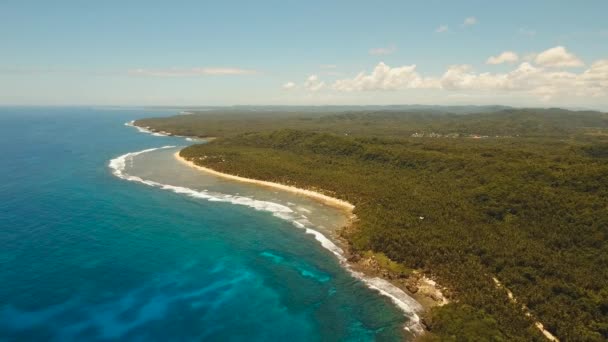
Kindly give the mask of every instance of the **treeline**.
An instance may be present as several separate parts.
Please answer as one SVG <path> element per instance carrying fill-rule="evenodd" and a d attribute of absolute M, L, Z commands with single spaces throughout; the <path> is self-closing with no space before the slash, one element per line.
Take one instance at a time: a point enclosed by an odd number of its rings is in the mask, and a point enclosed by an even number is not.
<path fill-rule="evenodd" d="M 267 132 L 282 129 L 293 129 L 332 134 L 367 137 L 372 136 L 398 138 L 408 137 L 415 133 L 433 133 L 457 135 L 480 135 L 492 137 L 554 137 L 586 132 L 591 128 L 608 129 L 608 114 L 588 111 L 571 111 L 560 109 L 503 109 L 492 112 L 480 113 L 475 111 L 469 114 L 447 112 L 434 109 L 423 111 L 367 110 L 331 112 L 316 112 L 298 111 L 282 112 L 272 111 L 256 112 L 224 109 L 200 112 L 190 115 L 181 115 L 165 118 L 155 118 L 139 120 L 134 124 L 141 126 L 146 126 L 180 135 L 210 137 L 224 137 L 253 132 Z"/>
<path fill-rule="evenodd" d="M 552 126 L 536 125 L 533 134 L 521 134 L 513 139 L 413 138 L 382 134 L 375 131 L 347 136 L 338 132 L 324 133 L 311 129 L 260 130 L 260 132 L 232 134 L 208 144 L 186 147 L 180 154 L 201 163 L 198 157 L 205 156 L 204 165 L 221 171 L 253 178 L 280 182 L 306 188 L 315 187 L 352 202 L 360 219 L 356 230 L 348 238 L 356 249 L 381 252 L 408 267 L 420 269 L 436 277 L 452 291 L 453 303 L 433 310 L 426 319 L 432 333 L 425 338 L 444 340 L 482 340 L 527 341 L 544 339 L 521 309 L 522 303 L 553 333 L 563 341 L 603 341 L 608 339 L 608 155 L 608 137 L 603 134 L 604 115 L 584 113 L 581 117 L 548 117 L 542 113 L 514 113 L 541 122 L 550 121 Z M 492 277 L 496 277 L 514 293 L 519 303 L 511 303 L 503 289 L 496 288 Z M 319 117 L 311 120 L 352 120 L 343 113 Z M 476 114 L 469 114 L 472 123 L 482 120 L 481 124 L 463 129 L 491 128 Z M 364 132 L 366 119 L 356 119 L 359 129 Z M 398 126 L 394 131 L 410 129 Z M 247 125 L 242 120 L 233 125 Z M 517 122 L 514 127 L 529 125 Z M 586 134 L 591 128 L 594 135 Z M 390 117 L 393 113 L 381 113 Z"/>

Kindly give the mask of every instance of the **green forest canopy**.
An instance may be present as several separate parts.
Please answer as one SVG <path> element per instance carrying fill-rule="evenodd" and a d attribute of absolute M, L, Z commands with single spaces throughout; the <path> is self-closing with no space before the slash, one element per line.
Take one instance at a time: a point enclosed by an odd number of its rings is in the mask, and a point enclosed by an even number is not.
<path fill-rule="evenodd" d="M 207 156 L 203 164 L 219 171 L 308 188 L 320 188 L 355 204 L 359 219 L 356 230 L 348 238 L 356 249 L 381 252 L 410 268 L 416 268 L 434 276 L 453 292 L 454 302 L 435 310 L 426 318 L 432 333 L 426 338 L 446 340 L 540 340 L 544 339 L 523 314 L 520 304 L 511 303 L 503 291 L 496 287 L 491 277 L 497 277 L 554 334 L 564 341 L 602 341 L 608 338 L 608 115 L 595 112 L 576 112 L 558 109 L 498 109 L 487 113 L 457 114 L 435 109 L 422 111 L 375 110 L 331 112 L 288 112 L 212 111 L 199 114 L 141 120 L 135 124 L 182 135 L 220 137 L 212 143 L 190 146 L 181 151 L 182 156 L 203 163 L 198 157 Z"/>

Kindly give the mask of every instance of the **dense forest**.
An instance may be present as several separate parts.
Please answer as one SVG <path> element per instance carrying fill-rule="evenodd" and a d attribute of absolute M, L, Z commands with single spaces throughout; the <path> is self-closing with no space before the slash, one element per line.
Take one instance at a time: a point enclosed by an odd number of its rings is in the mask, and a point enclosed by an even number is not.
<path fill-rule="evenodd" d="M 513 109 L 509 108 L 483 113 L 452 113 L 440 110 L 418 111 L 347 111 L 330 113 L 226 112 L 215 112 L 137 121 L 138 125 L 182 135 L 219 137 L 211 143 L 191 146 L 181 151 L 182 156 L 219 171 L 308 188 L 319 188 L 356 205 L 357 225 L 347 238 L 356 250 L 381 252 L 409 268 L 422 270 L 450 289 L 452 303 L 432 310 L 425 319 L 431 333 L 424 338 L 431 340 L 516 341 L 545 340 L 532 323 L 537 318 L 551 332 L 563 341 L 604 341 L 608 339 L 608 115 L 594 112 L 576 112 L 557 109 Z M 496 286 L 494 277 L 514 293 L 518 303 L 509 300 L 504 289 Z M 530 310 L 532 317 L 524 315 L 522 304 Z"/>
<path fill-rule="evenodd" d="M 205 111 L 190 115 L 177 115 L 172 117 L 137 120 L 135 124 L 144 127 L 149 126 L 156 130 L 169 132 L 177 135 L 209 137 L 228 137 L 251 132 L 267 132 L 282 129 L 293 129 L 335 134 L 368 137 L 409 137 L 416 133 L 458 136 L 476 135 L 492 137 L 500 136 L 505 137 L 515 136 L 562 137 L 596 128 L 608 128 L 608 114 L 585 111 L 576 112 L 560 109 L 504 109 L 485 112 L 475 111 L 469 114 L 463 114 L 464 109 L 457 107 L 447 107 L 443 109 L 432 107 L 422 111 L 418 110 L 401 111 L 391 110 L 364 111 L 342 110 L 330 106 L 331 112 L 307 111 L 303 110 L 277 111 L 273 108 L 258 111 L 231 109 Z"/>

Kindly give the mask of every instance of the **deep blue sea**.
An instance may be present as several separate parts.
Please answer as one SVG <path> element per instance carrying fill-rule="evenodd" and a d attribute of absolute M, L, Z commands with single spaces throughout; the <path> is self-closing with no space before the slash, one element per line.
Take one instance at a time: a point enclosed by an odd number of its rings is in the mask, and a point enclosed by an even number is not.
<path fill-rule="evenodd" d="M 381 296 L 343 269 L 334 255 L 323 247 L 310 235 L 267 212 L 228 203 L 202 200 L 115 177 L 108 165 L 110 160 L 128 152 L 167 145 L 186 145 L 185 139 L 176 137 L 158 137 L 140 133 L 123 123 L 137 118 L 172 115 L 174 111 L 122 109 L 56 108 L 4 108 L 0 113 L 0 341 L 202 341 L 342 341 L 397 340 L 403 337 L 404 314 L 386 297 Z"/>

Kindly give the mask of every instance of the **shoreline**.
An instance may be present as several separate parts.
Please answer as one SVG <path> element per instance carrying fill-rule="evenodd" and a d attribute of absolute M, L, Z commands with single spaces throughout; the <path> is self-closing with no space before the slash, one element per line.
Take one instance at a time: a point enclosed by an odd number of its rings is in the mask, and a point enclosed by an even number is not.
<path fill-rule="evenodd" d="M 198 165 L 192 161 L 186 159 L 180 155 L 178 150 L 174 155 L 177 160 L 188 166 L 219 177 L 240 182 L 254 184 L 290 192 L 302 195 L 316 200 L 320 202 L 349 213 L 349 218 L 354 218 L 353 209 L 354 211 L 355 206 L 347 201 L 332 197 L 315 191 L 303 189 L 292 186 L 272 182 L 253 179 L 224 173 L 205 167 Z"/>
<path fill-rule="evenodd" d="M 443 294 L 439 285 L 419 272 L 414 271 L 406 277 L 398 275 L 383 267 L 376 261 L 374 256 L 365 257 L 353 251 L 349 242 L 339 234 L 339 228 L 332 236 L 340 246 L 344 253 L 338 257 L 341 264 L 356 277 L 364 281 L 366 285 L 380 292 L 380 294 L 389 297 L 403 312 L 414 315 L 409 318 L 414 324 L 408 324 L 405 329 L 409 330 L 419 335 L 425 332 L 426 328 L 418 315 L 426 312 L 433 307 L 444 305 L 449 302 Z M 351 229 L 357 218 L 353 211 L 355 207 L 352 203 L 314 191 L 272 182 L 259 180 L 223 173 L 207 167 L 201 166 L 181 156 L 179 151 L 174 154 L 175 159 L 186 166 L 226 179 L 286 191 L 305 196 L 343 211 L 348 216 L 349 222 L 343 229 Z M 394 287 L 393 291 L 387 291 L 384 287 Z M 394 291 L 402 292 L 401 298 Z"/>
<path fill-rule="evenodd" d="M 123 124 L 126 126 L 131 127 L 137 128 L 138 132 L 143 133 L 150 134 L 154 136 L 165 137 L 174 137 L 185 138 L 186 140 L 191 142 L 204 141 L 210 142 L 216 139 L 216 137 L 203 137 L 191 136 L 177 135 L 169 132 L 156 130 L 148 126 L 143 127 L 135 124 L 136 120 L 132 120 Z"/>

